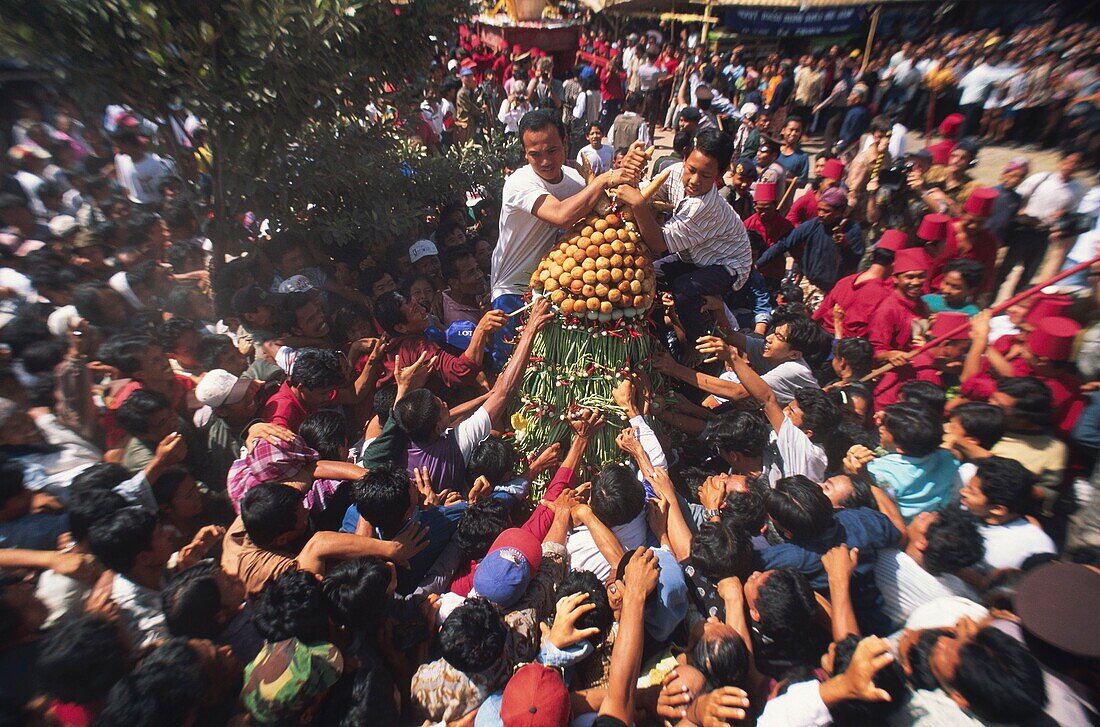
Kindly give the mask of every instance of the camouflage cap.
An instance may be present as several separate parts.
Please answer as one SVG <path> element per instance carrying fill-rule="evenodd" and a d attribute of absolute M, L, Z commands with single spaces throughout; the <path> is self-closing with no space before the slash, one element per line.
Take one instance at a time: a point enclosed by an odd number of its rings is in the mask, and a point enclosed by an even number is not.
<path fill-rule="evenodd" d="M 298 714 L 335 684 L 342 675 L 344 663 L 341 653 L 335 645 L 325 642 L 311 645 L 294 638 L 278 642 L 266 642 L 255 658 L 245 669 L 241 700 L 253 719 L 264 724 L 276 722 Z"/>

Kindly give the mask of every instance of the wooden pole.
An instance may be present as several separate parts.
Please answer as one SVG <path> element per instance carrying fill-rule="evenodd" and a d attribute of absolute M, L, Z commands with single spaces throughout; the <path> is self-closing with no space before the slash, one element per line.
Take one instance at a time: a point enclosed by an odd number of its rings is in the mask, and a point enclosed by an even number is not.
<path fill-rule="evenodd" d="M 873 42 L 876 32 L 882 8 L 879 4 L 872 12 L 870 26 L 859 74 L 861 76 L 865 71 L 869 62 L 870 55 Z"/>
<path fill-rule="evenodd" d="M 705 52 L 711 23 L 712 0 L 708 0 L 704 12 L 704 17 L 700 43 Z"/>
<path fill-rule="evenodd" d="M 1100 262 L 1100 256 L 1096 256 L 1090 260 L 1077 264 L 1034 286 L 988 309 L 994 315 L 1003 311 L 1013 305 L 1033 296 L 1049 285 L 1071 276 Z M 947 340 L 970 327 L 970 322 L 958 326 L 943 334 L 927 342 L 923 345 L 907 354 L 910 360 L 920 353 Z M 887 364 L 874 370 L 860 379 L 860 382 L 868 382 L 895 368 L 895 364 Z"/>

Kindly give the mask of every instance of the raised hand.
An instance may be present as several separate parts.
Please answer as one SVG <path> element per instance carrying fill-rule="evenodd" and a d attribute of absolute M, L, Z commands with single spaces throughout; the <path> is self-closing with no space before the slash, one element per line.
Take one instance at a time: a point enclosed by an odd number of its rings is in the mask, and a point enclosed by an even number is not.
<path fill-rule="evenodd" d="M 657 557 L 651 549 L 640 546 L 627 564 L 624 575 L 624 584 L 628 592 L 632 592 L 647 595 L 654 591 L 658 582 L 660 569 Z"/>
<path fill-rule="evenodd" d="M 391 560 L 397 565 L 408 568 L 410 559 L 425 549 L 429 545 L 428 530 L 417 523 L 411 523 L 395 536 L 392 542 Z"/>
<path fill-rule="evenodd" d="M 544 622 L 539 624 L 543 639 L 554 645 L 557 649 L 567 649 L 583 640 L 599 635 L 599 629 L 594 627 L 582 628 L 577 628 L 577 621 L 587 613 L 595 609 L 597 604 L 588 601 L 590 594 L 583 592 L 568 595 L 557 601 L 553 627 L 548 627 Z"/>
<path fill-rule="evenodd" d="M 482 475 L 476 478 L 467 495 L 468 502 L 472 506 L 490 497 L 494 488 L 485 476 Z"/>
<path fill-rule="evenodd" d="M 601 411 L 582 408 L 570 413 L 568 417 L 569 424 L 578 438 L 591 439 L 599 429 L 603 427 L 605 423 L 605 419 Z"/>
<path fill-rule="evenodd" d="M 858 563 L 859 548 L 849 549 L 846 544 L 841 544 L 832 548 L 821 557 L 822 566 L 830 577 L 846 580 L 850 578 Z"/>
<path fill-rule="evenodd" d="M 544 472 L 554 469 L 560 466 L 561 458 L 561 444 L 556 442 L 547 446 L 536 455 L 531 461 L 528 468 L 530 476 L 533 478 Z"/>
<path fill-rule="evenodd" d="M 178 464 L 183 461 L 187 454 L 187 445 L 182 435 L 177 432 L 172 432 L 164 437 L 158 444 L 154 453 L 154 457 L 168 466 Z"/>
<path fill-rule="evenodd" d="M 397 383 L 399 391 L 403 393 L 423 387 L 430 375 L 435 369 L 438 359 L 435 355 L 428 359 L 426 350 L 413 362 L 407 366 L 401 366 L 400 357 L 395 358 L 394 367 L 394 377 Z"/>

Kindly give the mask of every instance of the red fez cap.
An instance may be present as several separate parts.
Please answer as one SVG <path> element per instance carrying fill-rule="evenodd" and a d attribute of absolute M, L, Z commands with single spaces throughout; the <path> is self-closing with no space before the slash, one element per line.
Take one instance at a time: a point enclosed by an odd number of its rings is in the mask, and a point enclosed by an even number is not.
<path fill-rule="evenodd" d="M 927 271 L 930 265 L 930 259 L 922 248 L 908 248 L 896 251 L 893 267 L 893 271 L 894 275 L 919 270 Z"/>
<path fill-rule="evenodd" d="M 756 202 L 773 202 L 777 200 L 777 184 L 768 182 L 760 182 L 755 185 L 753 192 L 753 197 Z"/>
<path fill-rule="evenodd" d="M 942 136 L 947 138 L 954 139 L 957 135 L 962 126 L 965 121 L 964 115 L 960 113 L 952 113 L 946 117 L 941 123 L 939 129 Z"/>
<path fill-rule="evenodd" d="M 1063 316 L 1066 310 L 1073 304 L 1071 296 L 1059 294 L 1045 294 L 1041 293 L 1035 297 L 1035 302 L 1025 318 L 1025 322 L 1036 327 L 1042 320 L 1050 317 Z"/>
<path fill-rule="evenodd" d="M 936 165 L 946 165 L 949 160 L 951 152 L 955 146 L 954 142 L 945 140 L 928 146 L 926 150 L 931 155 L 932 163 Z"/>
<path fill-rule="evenodd" d="M 918 238 L 927 242 L 941 241 L 946 239 L 950 220 L 948 216 L 940 214 L 928 214 L 923 217 L 919 226 L 917 233 Z"/>
<path fill-rule="evenodd" d="M 838 181 L 843 178 L 845 170 L 845 164 L 839 159 L 833 158 L 825 161 L 822 170 L 821 177 Z"/>
<path fill-rule="evenodd" d="M 978 187 L 971 192 L 964 205 L 965 212 L 980 217 L 988 217 L 992 214 L 994 203 L 999 195 L 996 189 L 989 187 Z"/>
<path fill-rule="evenodd" d="M 511 50 L 512 54 L 516 54 L 517 55 L 521 53 L 522 49 L 520 45 L 518 44 L 514 44 Z"/>
<path fill-rule="evenodd" d="M 877 248 L 891 250 L 895 252 L 905 249 L 908 245 L 909 239 L 907 234 L 903 231 L 895 229 L 886 229 L 883 233 L 876 245 Z"/>
<path fill-rule="evenodd" d="M 962 340 L 970 338 L 969 318 L 965 313 L 950 311 L 936 313 L 929 332 L 929 339 L 936 338 L 948 333 L 957 328 L 962 328 L 950 336 L 949 340 Z"/>
<path fill-rule="evenodd" d="M 1081 329 L 1080 325 L 1071 319 L 1063 317 L 1056 316 L 1045 318 L 1039 322 L 1035 330 L 1028 335 L 1027 342 L 1028 347 L 1035 356 L 1041 357 L 1054 361 L 1068 361 L 1071 357 L 1074 341 Z"/>

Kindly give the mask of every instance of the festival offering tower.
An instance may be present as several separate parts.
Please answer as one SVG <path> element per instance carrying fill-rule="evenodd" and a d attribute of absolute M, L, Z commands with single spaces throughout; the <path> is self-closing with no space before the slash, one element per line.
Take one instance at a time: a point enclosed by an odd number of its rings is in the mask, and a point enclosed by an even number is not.
<path fill-rule="evenodd" d="M 561 235 L 531 277 L 532 295 L 549 297 L 557 318 L 544 327 L 536 340 L 512 419 L 518 448 L 532 455 L 555 441 L 567 447 L 572 433 L 566 417 L 572 409 L 583 407 L 602 411 L 608 423 L 589 444 L 584 463 L 594 468 L 622 458 L 614 439 L 627 423 L 624 411 L 613 402 L 612 391 L 621 375 L 648 372 L 655 339 L 650 331 L 649 314 L 655 299 L 656 281 L 650 252 L 646 247 L 627 207 L 619 207 L 610 196 L 603 197 L 594 210 Z M 648 200 L 668 178 L 667 171 L 654 178 L 642 192 Z"/>

